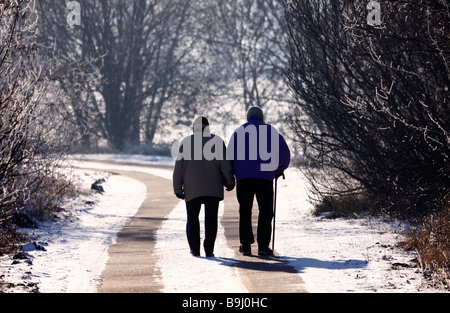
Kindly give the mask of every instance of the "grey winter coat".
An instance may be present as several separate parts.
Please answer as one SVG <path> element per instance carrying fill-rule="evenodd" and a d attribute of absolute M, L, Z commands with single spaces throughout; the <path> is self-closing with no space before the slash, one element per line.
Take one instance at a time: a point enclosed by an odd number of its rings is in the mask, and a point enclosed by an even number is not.
<path fill-rule="evenodd" d="M 234 186 L 235 183 L 232 164 L 231 161 L 226 160 L 226 146 L 222 139 L 218 136 L 209 134 L 207 127 L 206 130 L 199 129 L 192 135 L 187 137 L 181 142 L 173 174 L 173 188 L 175 194 L 184 193 L 187 202 L 198 197 L 207 196 L 216 197 L 222 200 L 224 197 L 224 186 Z"/>

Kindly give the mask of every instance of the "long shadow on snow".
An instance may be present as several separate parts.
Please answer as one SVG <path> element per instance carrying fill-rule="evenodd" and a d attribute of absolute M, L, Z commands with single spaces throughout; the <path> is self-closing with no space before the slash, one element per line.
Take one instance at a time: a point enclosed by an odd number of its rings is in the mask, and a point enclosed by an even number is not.
<path fill-rule="evenodd" d="M 340 269 L 357 268 L 364 268 L 367 264 L 367 262 L 362 260 L 346 260 L 326 261 L 310 258 L 298 258 L 282 256 L 262 257 L 252 255 L 247 257 L 256 260 L 241 260 L 232 258 L 218 257 L 208 258 L 209 260 L 218 262 L 222 265 L 231 267 L 235 267 L 258 271 L 262 271 L 294 273 L 301 273 L 303 269 L 308 268 Z"/>

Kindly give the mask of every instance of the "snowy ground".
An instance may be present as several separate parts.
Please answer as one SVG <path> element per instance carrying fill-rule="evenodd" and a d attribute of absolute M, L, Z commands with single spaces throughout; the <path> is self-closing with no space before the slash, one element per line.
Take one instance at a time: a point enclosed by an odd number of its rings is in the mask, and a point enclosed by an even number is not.
<path fill-rule="evenodd" d="M 0 267 L 4 282 L 13 283 L 18 286 L 5 292 L 38 290 L 42 292 L 95 292 L 107 259 L 107 248 L 114 242 L 117 233 L 123 226 L 129 217 L 134 215 L 145 197 L 146 186 L 137 181 L 116 175 L 89 171 L 75 171 L 74 175 L 78 177 L 80 186 L 86 194 L 66 202 L 67 211 L 57 221 L 41 223 L 37 229 L 25 229 L 21 231 L 32 236 L 37 244 L 27 244 L 24 249 L 27 258 L 16 260 L 17 264 L 13 264 L 10 256 L 0 257 Z M 91 184 L 99 179 L 106 179 L 101 185 L 105 190 L 104 195 L 90 190 Z M 125 190 L 122 186 L 129 186 Z"/>
<path fill-rule="evenodd" d="M 407 267 L 415 256 L 396 248 L 396 244 L 401 238 L 400 223 L 390 223 L 367 217 L 359 220 L 336 219 L 332 220 L 311 216 L 311 206 L 306 200 L 306 184 L 300 172 L 294 168 L 286 170 L 286 180 L 279 180 L 276 237 L 276 252 L 297 269 L 306 286 L 307 292 L 435 292 L 439 290 L 424 287 L 423 275 L 418 268 Z M 12 256 L 0 256 L 0 290 L 7 292 L 95 292 L 101 280 L 101 274 L 107 260 L 107 248 L 114 242 L 117 233 L 135 213 L 144 199 L 146 186 L 135 180 L 102 172 L 102 168 L 111 168 L 111 164 L 95 163 L 98 171 L 74 170 L 75 174 L 86 193 L 67 202 L 68 211 L 56 222 L 42 223 L 38 229 L 23 229 L 33 236 L 36 244 L 25 245 L 25 259 L 12 260 Z M 203 281 L 210 280 L 214 277 L 220 277 L 216 283 L 217 289 L 207 292 L 246 292 L 235 268 L 201 258 L 194 258 L 189 255 L 186 247 L 184 202 L 180 202 L 157 233 L 156 252 L 160 259 L 161 279 L 167 292 L 206 292 L 201 288 Z M 170 179 L 172 172 L 168 169 L 142 167 L 138 165 L 172 164 L 172 159 L 155 157 L 102 155 L 89 157 L 89 160 L 126 161 L 128 165 L 117 163 L 113 166 L 125 170 L 136 170 L 150 173 Z M 232 258 L 234 252 L 226 246 L 223 228 L 219 228 L 215 252 L 216 256 Z M 89 187 L 94 181 L 102 178 L 106 180 L 101 184 L 106 191 L 102 194 L 92 192 Z M 168 247 L 185 251 L 184 257 L 175 260 L 168 252 Z"/>
<path fill-rule="evenodd" d="M 401 223 L 384 222 L 378 219 L 368 217 L 356 220 L 350 219 L 338 219 L 332 220 L 310 216 L 311 207 L 307 201 L 306 188 L 306 183 L 300 172 L 296 169 L 290 168 L 286 173 L 286 181 L 279 180 L 279 209 L 277 215 L 276 249 L 280 255 L 284 255 L 291 259 L 291 265 L 297 268 L 306 284 L 306 289 L 310 292 L 415 292 L 424 291 L 422 273 L 416 268 L 405 268 L 415 256 L 396 247 L 396 243 L 401 239 Z"/>

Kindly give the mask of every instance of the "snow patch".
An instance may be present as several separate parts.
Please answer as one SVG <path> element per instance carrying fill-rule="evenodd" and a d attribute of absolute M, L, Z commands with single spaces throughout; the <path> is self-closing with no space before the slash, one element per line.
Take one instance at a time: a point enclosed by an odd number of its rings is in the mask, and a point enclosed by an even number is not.
<path fill-rule="evenodd" d="M 145 198 L 147 186 L 135 180 L 117 175 L 109 175 L 103 184 L 105 192 L 101 194 L 90 192 L 89 187 L 100 176 L 108 174 L 81 170 L 77 170 L 75 174 L 80 180 L 78 184 L 86 187 L 85 194 L 67 203 L 67 211 L 76 216 L 38 224 L 38 229 L 23 229 L 22 231 L 36 238 L 40 243 L 30 242 L 21 248 L 30 255 L 29 261 L 18 262 L 11 264 L 10 256 L 4 256 L 0 258 L 0 267 L 4 282 L 13 283 L 19 287 L 12 290 L 5 289 L 6 292 L 21 292 L 21 285 L 26 285 L 29 281 L 38 286 L 40 292 L 95 292 L 101 281 L 101 275 L 108 259 L 107 248 L 116 241 L 117 234 L 131 216 L 135 214 Z M 41 242 L 45 243 L 44 249 L 37 249 L 36 243 L 42 248 Z"/>
<path fill-rule="evenodd" d="M 342 218 L 333 220 L 310 215 L 314 207 L 308 202 L 306 180 L 298 169 L 290 168 L 285 172 L 286 180 L 278 179 L 278 202 L 277 206 L 275 248 L 278 254 L 290 260 L 289 265 L 294 266 L 306 284 L 306 289 L 310 292 L 325 292 L 329 293 L 346 292 L 414 292 L 423 291 L 423 275 L 417 268 L 395 267 L 395 263 L 410 264 L 415 255 L 404 251 L 396 247 L 397 242 L 403 237 L 396 229 L 402 229 L 400 223 L 386 223 L 377 218 L 347 219 Z"/>

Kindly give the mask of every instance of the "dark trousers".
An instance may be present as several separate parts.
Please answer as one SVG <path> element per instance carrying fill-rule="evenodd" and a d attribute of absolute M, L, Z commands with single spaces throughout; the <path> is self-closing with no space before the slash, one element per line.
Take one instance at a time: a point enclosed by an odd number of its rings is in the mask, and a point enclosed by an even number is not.
<path fill-rule="evenodd" d="M 220 199 L 216 197 L 198 197 L 186 203 L 187 213 L 187 217 L 186 232 L 188 241 L 190 248 L 193 253 L 200 254 L 200 230 L 199 215 L 202 203 L 205 205 L 205 231 L 204 248 L 206 255 L 208 255 L 213 253 L 218 226 L 218 208 Z"/>
<path fill-rule="evenodd" d="M 260 179 L 244 179 L 237 182 L 236 189 L 237 197 L 239 204 L 239 214 L 240 218 L 239 223 L 239 228 L 240 244 L 250 244 L 255 243 L 252 226 L 252 208 L 255 195 L 258 204 L 259 212 L 257 230 L 257 238 L 258 246 L 262 248 L 268 247 L 271 239 L 273 211 L 273 195 L 274 197 L 273 184 L 271 181 Z"/>

